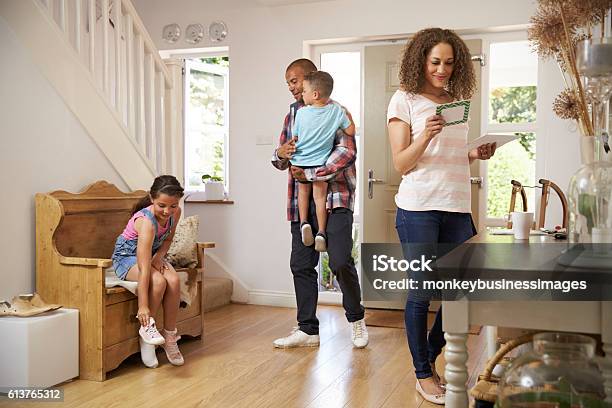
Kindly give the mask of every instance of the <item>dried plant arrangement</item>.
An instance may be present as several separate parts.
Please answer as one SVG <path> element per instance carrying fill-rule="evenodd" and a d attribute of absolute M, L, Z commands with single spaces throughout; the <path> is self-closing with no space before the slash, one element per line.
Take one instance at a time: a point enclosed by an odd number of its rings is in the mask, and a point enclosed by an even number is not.
<path fill-rule="evenodd" d="M 528 38 L 534 50 L 544 59 L 553 59 L 557 62 L 564 80 L 565 88 L 557 97 L 553 103 L 553 110 L 560 118 L 575 120 L 582 134 L 586 136 L 594 135 L 593 121 L 589 111 L 589 99 L 580 78 L 576 62 L 575 46 L 579 41 L 592 38 L 594 28 L 599 25 L 603 37 L 606 14 L 612 5 L 612 0 L 538 0 L 537 12 L 531 17 L 528 32 Z"/>

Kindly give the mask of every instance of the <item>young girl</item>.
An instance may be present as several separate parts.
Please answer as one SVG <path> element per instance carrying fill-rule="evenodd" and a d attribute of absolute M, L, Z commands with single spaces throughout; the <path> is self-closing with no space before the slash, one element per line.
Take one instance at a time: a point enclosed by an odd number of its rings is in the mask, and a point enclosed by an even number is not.
<path fill-rule="evenodd" d="M 435 115 L 436 105 L 471 98 L 476 85 L 474 71 L 467 46 L 453 31 L 432 28 L 419 31 L 406 45 L 400 67 L 400 88 L 391 98 L 387 114 L 389 138 L 395 169 L 403 175 L 395 200 L 397 207 L 396 228 L 405 252 L 413 251 L 416 243 L 435 248 L 437 243 L 458 244 L 473 236 L 470 196 L 470 163 L 476 159 L 487 160 L 494 154 L 495 144 L 483 145 L 468 152 L 466 147 L 468 130 L 467 123 L 444 127 L 443 117 Z M 445 403 L 445 389 L 435 369 L 435 361 L 445 344 L 440 309 L 437 313 L 435 323 L 427 337 L 427 315 L 431 293 L 409 291 L 405 312 L 405 322 L 409 346 L 417 378 L 416 388 L 425 400 L 438 404 Z"/>
<path fill-rule="evenodd" d="M 132 216 L 122 234 L 117 238 L 112 258 L 114 270 L 120 279 L 138 282 L 138 310 L 137 317 L 141 325 L 139 331 L 140 337 L 141 357 L 146 366 L 153 368 L 158 365 L 155 353 L 155 345 L 163 345 L 168 359 L 174 365 L 182 365 L 184 361 L 177 344 L 178 339 L 176 323 L 180 300 L 179 279 L 175 270 L 164 258 L 171 244 L 181 212 L 179 201 L 184 191 L 175 176 L 165 175 L 155 179 L 148 195 L 137 203 L 132 212 Z M 164 329 L 163 335 L 158 332 L 153 318 L 163 302 Z"/>

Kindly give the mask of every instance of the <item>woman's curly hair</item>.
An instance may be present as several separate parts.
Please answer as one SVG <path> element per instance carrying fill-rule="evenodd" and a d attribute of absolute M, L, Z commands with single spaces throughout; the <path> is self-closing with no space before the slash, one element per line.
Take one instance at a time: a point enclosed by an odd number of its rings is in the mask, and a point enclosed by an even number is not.
<path fill-rule="evenodd" d="M 420 93 L 425 82 L 425 68 L 427 61 L 427 57 L 432 48 L 440 43 L 447 43 L 453 48 L 454 62 L 453 71 L 446 87 L 447 92 L 455 99 L 470 99 L 476 87 L 476 80 L 469 50 L 464 42 L 451 30 L 436 28 L 428 28 L 418 32 L 409 40 L 404 49 L 401 61 L 399 76 L 401 87 L 404 91 L 415 94 Z"/>

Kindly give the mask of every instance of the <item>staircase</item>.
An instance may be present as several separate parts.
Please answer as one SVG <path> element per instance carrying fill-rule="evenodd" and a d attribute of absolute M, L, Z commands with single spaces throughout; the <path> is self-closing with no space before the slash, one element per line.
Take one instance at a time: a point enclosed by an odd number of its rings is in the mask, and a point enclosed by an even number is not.
<path fill-rule="evenodd" d="M 182 62 L 177 60 L 163 61 L 130 0 L 0 0 L 0 15 L 9 25 L 20 41 L 28 50 L 33 61 L 57 92 L 130 189 L 148 189 L 154 177 L 160 174 L 174 174 L 183 183 L 182 92 Z M 233 281 L 227 278 L 203 277 L 204 312 L 229 304 L 233 291 Z"/>
<path fill-rule="evenodd" d="M 132 189 L 148 188 L 155 175 L 170 173 L 180 178 L 183 160 L 181 112 L 182 108 L 182 78 L 180 61 L 163 62 L 130 0 L 1 0 L 0 5 L 0 16 L 4 18 L 30 53 L 31 57 L 126 183 Z"/>

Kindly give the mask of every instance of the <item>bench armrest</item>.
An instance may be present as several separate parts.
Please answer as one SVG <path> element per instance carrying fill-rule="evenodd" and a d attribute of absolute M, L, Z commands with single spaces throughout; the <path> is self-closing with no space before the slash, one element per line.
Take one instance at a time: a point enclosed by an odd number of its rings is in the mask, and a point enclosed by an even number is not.
<path fill-rule="evenodd" d="M 59 260 L 61 264 L 69 265 L 92 266 L 100 267 L 105 268 L 112 266 L 112 261 L 110 259 L 96 258 L 90 258 L 72 257 L 60 256 Z"/>
<path fill-rule="evenodd" d="M 203 268 L 204 266 L 204 252 L 206 248 L 215 248 L 216 244 L 213 242 L 196 242 L 197 250 L 197 268 Z"/>
<path fill-rule="evenodd" d="M 208 248 L 215 248 L 216 244 L 215 242 L 196 242 L 196 244 L 198 248 L 198 250 Z"/>

